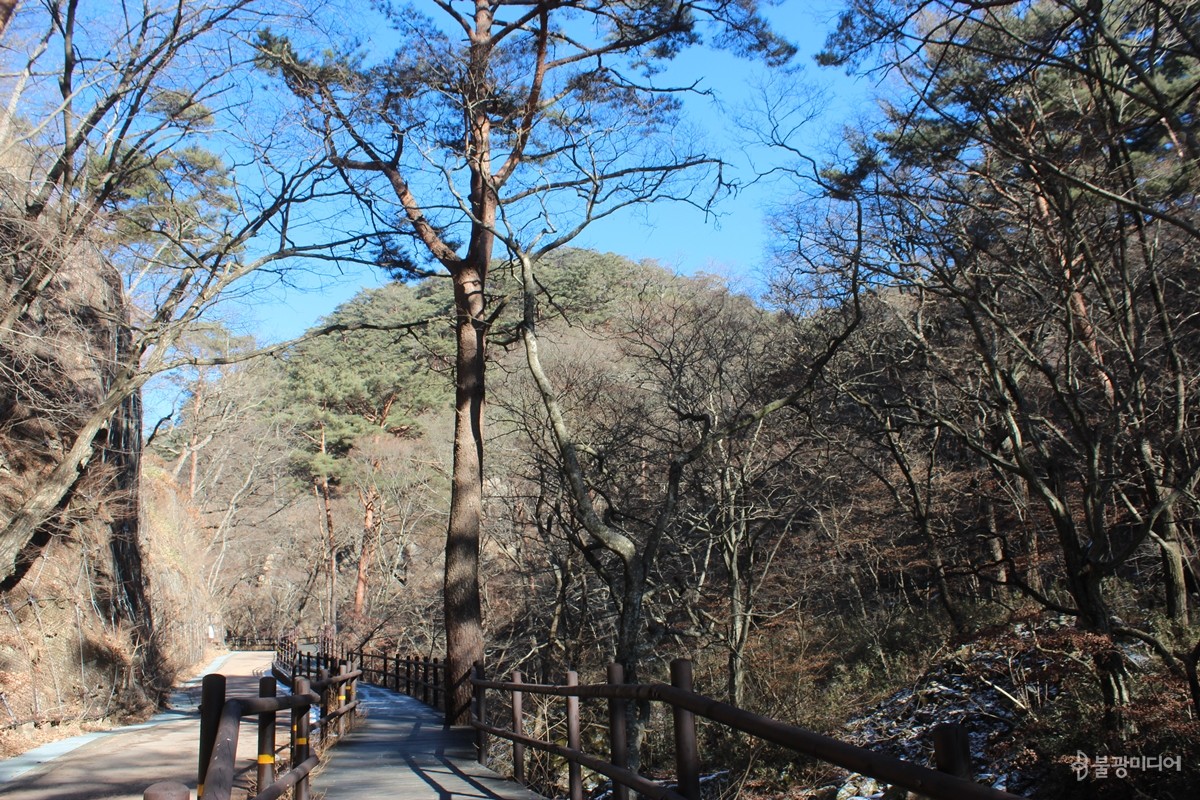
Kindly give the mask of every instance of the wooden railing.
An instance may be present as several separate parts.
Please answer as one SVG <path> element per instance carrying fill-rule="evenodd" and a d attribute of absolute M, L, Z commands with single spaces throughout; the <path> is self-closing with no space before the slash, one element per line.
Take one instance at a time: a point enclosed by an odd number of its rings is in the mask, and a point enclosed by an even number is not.
<path fill-rule="evenodd" d="M 258 791 L 250 800 L 275 800 L 293 789 L 293 800 L 310 800 L 309 774 L 321 761 L 316 743 L 326 747 L 346 732 L 351 715 L 358 711 L 357 682 L 363 674 L 346 659 L 285 648 L 277 651 L 272 666 L 273 676 L 260 678 L 258 697 L 226 697 L 226 678 L 220 674 L 205 675 L 202 684 L 197 791 L 197 800 L 229 800 L 234 789 L 236 754 L 242 718 L 257 716 L 258 734 L 256 784 Z M 276 777 L 276 714 L 285 710 L 290 712 L 290 770 Z M 185 785 L 167 781 L 147 788 L 143 800 L 188 800 L 189 794 Z M 277 696 L 277 682 L 290 687 L 291 695 Z M 320 715 L 314 725 L 310 713 L 315 706 Z"/>
<path fill-rule="evenodd" d="M 225 647 L 230 650 L 268 651 L 284 652 L 313 647 L 319 644 L 321 640 L 319 636 L 300 637 L 296 635 L 282 636 L 259 636 L 227 634 L 225 640 Z"/>
<path fill-rule="evenodd" d="M 516 671 L 509 681 L 488 680 L 478 663 L 470 679 L 474 691 L 469 723 L 476 731 L 477 758 L 486 762 L 489 735 L 511 741 L 515 780 L 524 783 L 526 748 L 547 752 L 568 761 L 570 800 L 583 799 L 582 771 L 585 767 L 612 780 L 617 800 L 627 800 L 630 790 L 660 800 L 700 800 L 700 760 L 696 731 L 697 716 L 790 750 L 916 793 L 930 800 L 1017 800 L 1017 796 L 970 781 L 970 755 L 964 730 L 958 725 L 941 725 L 933 731 L 936 770 L 905 761 L 742 709 L 693 691 L 691 661 L 679 658 L 671 663 L 671 683 L 625 684 L 621 665 L 610 664 L 605 683 L 579 685 L 577 673 L 569 672 L 565 684 L 530 684 Z M 294 784 L 296 800 L 308 800 L 307 774 L 318 761 L 309 749 L 308 708 L 320 702 L 322 710 L 320 728 L 323 738 L 332 735 L 334 722 L 355 709 L 353 681 L 359 679 L 400 692 L 443 710 L 447 697 L 445 664 L 429 657 L 360 652 L 339 656 L 287 650 L 290 661 L 277 659 L 273 669 L 281 680 L 294 681 L 292 698 L 236 698 L 222 704 L 203 702 L 202 708 L 223 708 L 215 725 L 216 735 L 201 739 L 215 742 L 207 760 L 202 749 L 201 781 L 205 800 L 226 800 L 232 781 L 232 743 L 236 743 L 237 723 L 243 715 L 260 714 L 260 787 L 268 786 L 252 800 L 273 800 Z M 673 717 L 676 783 L 666 786 L 627 769 L 626 704 L 631 701 L 654 701 L 670 706 Z M 527 736 L 524 727 L 523 698 L 528 694 L 564 698 L 568 736 L 566 746 Z M 274 733 L 262 733 L 273 711 L 292 708 L 293 730 L 292 770 L 277 780 L 261 773 L 268 756 L 263 742 L 274 742 Z M 608 758 L 582 751 L 579 703 L 589 699 L 607 700 L 609 749 Z M 507 693 L 512 727 L 502 728 L 490 723 L 487 691 Z M 335 705 L 329 690 L 345 684 L 350 689 Z M 361 665 L 350 672 L 349 663 Z"/>
<path fill-rule="evenodd" d="M 436 709 L 444 711 L 446 695 L 445 686 L 445 666 L 439 659 L 426 656 L 375 653 L 360 651 L 351 654 L 361 666 L 364 681 L 411 696 Z"/>
<path fill-rule="evenodd" d="M 611 778 L 618 800 L 626 800 L 631 789 L 644 796 L 669 800 L 700 800 L 700 759 L 697 747 L 696 720 L 699 716 L 790 750 L 914 792 L 932 800 L 1013 800 L 1017 796 L 969 781 L 970 761 L 964 730 L 959 726 L 942 726 L 934 732 L 936 771 L 760 715 L 692 691 L 692 664 L 684 658 L 671 662 L 671 683 L 625 684 L 620 665 L 610 664 L 606 683 L 579 686 L 576 673 L 568 673 L 565 685 L 526 684 L 518 671 L 509 682 L 487 680 L 479 663 L 471 679 L 475 694 L 470 723 L 477 731 L 477 753 L 482 764 L 487 758 L 487 736 L 497 736 L 513 743 L 514 778 L 524 783 L 525 748 L 534 748 L 568 760 L 570 800 L 583 800 L 581 767 Z M 671 706 L 674 724 L 674 742 L 677 781 L 672 789 L 627 769 L 625 708 L 628 701 L 655 701 Z M 524 694 L 565 697 L 568 734 L 566 747 L 524 734 L 522 702 Z M 610 754 L 607 759 L 583 752 L 581 747 L 579 703 L 583 698 L 608 700 Z M 512 728 L 499 728 L 488 723 L 487 690 L 508 693 Z"/>
<path fill-rule="evenodd" d="M 230 650 L 263 651 L 274 651 L 279 640 L 275 637 L 247 636 L 231 636 L 227 635 L 225 639 L 225 647 Z"/>
<path fill-rule="evenodd" d="M 224 676 L 205 676 L 202 696 L 198 796 L 208 800 L 229 800 L 233 791 L 234 769 L 240 722 L 244 716 L 257 716 L 259 725 L 257 786 L 259 791 L 252 800 L 275 800 L 294 787 L 294 800 L 309 800 L 308 774 L 321 762 L 314 739 L 326 746 L 345 732 L 349 715 L 357 710 L 356 683 L 362 673 L 341 661 L 337 674 L 330 674 L 331 663 L 319 664 L 315 660 L 305 665 L 296 664 L 283 679 L 290 684 L 291 696 L 274 697 L 275 678 L 264 678 L 260 683 L 260 696 L 256 698 L 224 698 Z M 275 750 L 275 713 L 286 709 L 291 711 L 290 770 L 281 776 L 274 776 Z M 310 709 L 319 707 L 320 715 L 314 729 Z"/>
<path fill-rule="evenodd" d="M 909 790 L 931 800 L 1020 800 L 1017 796 L 970 781 L 970 755 L 965 730 L 959 725 L 941 725 L 932 731 L 936 770 L 921 766 L 754 713 L 692 691 L 692 662 L 680 658 L 671 663 L 671 683 L 626 684 L 620 664 L 609 664 L 606 683 L 579 685 L 576 672 L 567 673 L 565 685 L 526 684 L 518 671 L 507 681 L 487 680 L 479 663 L 470 679 L 474 691 L 470 719 L 476 734 L 476 752 L 481 764 L 486 761 L 489 735 L 512 742 L 513 779 L 525 784 L 525 753 L 529 747 L 558 756 L 568 761 L 570 800 L 583 800 L 582 769 L 586 768 L 611 779 L 616 800 L 627 800 L 631 789 L 644 796 L 666 800 L 699 800 L 701 777 L 696 731 L 697 716 L 815 759 Z M 656 701 L 672 707 L 677 783 L 667 787 L 627 769 L 626 704 L 630 701 Z M 361 652 L 353 654 L 362 666 L 363 680 L 410 695 L 442 710 L 446 699 L 444 665 L 434 658 Z M 526 736 L 524 729 L 523 697 L 527 694 L 564 697 L 567 728 L 567 746 Z M 609 748 L 608 759 L 581 750 L 580 700 L 607 699 Z M 512 727 L 502 729 L 489 723 L 487 690 L 507 692 Z"/>
<path fill-rule="evenodd" d="M 307 637 L 288 636 L 277 639 L 273 647 L 275 654 L 273 663 L 276 669 L 282 666 L 285 672 L 290 665 L 294 663 L 300 653 L 312 652 L 319 641 L 319 637 Z"/>

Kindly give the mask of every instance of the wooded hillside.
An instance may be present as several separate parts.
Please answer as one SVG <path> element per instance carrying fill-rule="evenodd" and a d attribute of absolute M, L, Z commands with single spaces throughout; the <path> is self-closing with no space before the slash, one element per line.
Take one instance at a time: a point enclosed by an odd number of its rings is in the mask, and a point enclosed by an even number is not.
<path fill-rule="evenodd" d="M 496 444 L 489 459 L 482 591 L 492 667 L 552 683 L 569 668 L 599 674 L 614 654 L 651 678 L 681 652 L 696 659 L 705 691 L 743 705 L 829 731 L 919 676 L 951 652 L 981 689 L 989 680 L 1018 693 L 984 715 L 1009 718 L 983 751 L 1052 788 L 1071 774 L 1052 754 L 1103 746 L 1105 719 L 1114 715 L 1143 748 L 1185 748 L 1194 713 L 1182 669 L 1188 655 L 1190 623 L 1173 621 L 1167 601 L 1171 578 L 1160 541 L 1146 537 L 1103 585 L 1117 627 L 1110 638 L 1076 627 L 1066 558 L 1049 517 L 950 428 L 916 418 L 915 400 L 963 392 L 966 384 L 912 394 L 903 383 L 923 373 L 903 321 L 920 308 L 900 290 L 874 291 L 860 298 L 859 319 L 842 308 L 802 314 L 782 303 L 768 306 L 730 292 L 716 278 L 679 278 L 660 268 L 590 251 L 564 250 L 540 267 L 546 294 L 563 298 L 540 322 L 543 369 L 562 387 L 555 401 L 577 447 L 575 468 L 567 465 L 520 349 L 497 352 L 487 423 Z M 218 476 L 195 486 L 197 501 L 212 520 L 230 520 L 220 531 L 223 559 L 209 577 L 216 594 L 230 598 L 230 624 L 239 634 L 263 636 L 288 631 L 306 608 L 351 647 L 439 655 L 445 645 L 439 616 L 440 540 L 450 468 L 445 415 L 451 396 L 446 364 L 452 339 L 447 315 L 417 330 L 350 332 L 328 336 L 272 361 L 206 378 L 176 426 L 155 441 L 180 475 Z M 415 304 L 432 314 L 449 307 L 445 285 L 430 280 L 364 292 L 324 322 L 410 320 Z M 771 786 L 778 762 L 727 741 L 712 748 L 750 769 L 751 786 Z M 570 482 L 572 468 L 583 474 L 598 521 L 616 542 L 604 543 L 583 525 Z M 979 667 L 972 654 L 996 651 L 1024 665 L 1018 676 Z M 1106 702 L 1106 665 L 1117 657 L 1127 694 L 1120 704 Z M 846 336 L 817 378 L 808 367 L 836 334 Z M 506 264 L 495 265 L 497 298 L 513 288 Z M 954 325 L 953 317 L 925 309 L 926 326 Z M 661 756 L 652 734 L 642 749 L 649 766 Z M 780 395 L 796 398 L 767 416 L 759 412 Z M 512 315 L 500 314 L 494 330 L 502 338 Z M 645 718 L 647 735 L 667 721 Z"/>
<path fill-rule="evenodd" d="M 932 720 L 966 718 L 993 781 L 1037 797 L 1184 798 L 1200 778 L 1198 570 L 1200 221 L 1197 217 L 1200 15 L 1180 0 L 1003 3 L 866 1 L 848 4 L 817 58 L 825 66 L 878 77 L 879 110 L 821 150 L 804 137 L 810 105 L 794 70 L 763 86 L 740 134 L 759 174 L 735 174 L 734 158 L 686 128 L 689 89 L 661 78 L 685 49 L 716 46 L 780 71 L 796 53 L 755 2 L 441 2 L 368 11 L 387 33 L 365 48 L 336 4 L 151 0 L 120 15 L 71 0 L 19 5 L 0 39 L 9 109 L 0 120 L 0 578 L 0 725 L 15 730 L 150 704 L 213 636 L 319 635 L 351 647 L 440 656 L 459 677 L 473 661 L 553 682 L 570 668 L 595 677 L 616 660 L 630 681 L 660 677 L 671 657 L 693 657 L 701 691 L 775 717 L 901 749 Z M 589 224 L 664 201 L 716 208 L 752 179 L 778 188 L 759 292 L 574 245 Z M 360 292 L 293 342 L 259 342 L 238 316 L 279 283 L 326 282 L 361 264 L 380 269 L 391 282 Z M 711 733 L 705 751 L 733 797 L 838 794 L 823 768 Z M 1077 782 L 1069 761 L 1078 754 L 1179 755 L 1186 769 Z M 667 725 L 644 705 L 630 719 L 631 766 L 659 770 Z M 142 391 L 154 382 L 172 397 L 143 418 Z M 560 778 L 549 761 L 532 772 L 536 786 L 553 793 Z"/>

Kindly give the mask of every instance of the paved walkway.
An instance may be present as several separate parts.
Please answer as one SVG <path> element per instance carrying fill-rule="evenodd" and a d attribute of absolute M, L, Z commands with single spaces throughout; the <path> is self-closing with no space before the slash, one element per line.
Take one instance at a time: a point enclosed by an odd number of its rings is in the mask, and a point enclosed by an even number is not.
<path fill-rule="evenodd" d="M 456 798 L 493 798 L 501 800 L 544 800 L 539 796 L 481 766 L 475 761 L 472 730 L 464 729 L 444 729 L 440 714 L 415 699 L 373 686 L 361 686 L 359 697 L 368 710 L 366 719 L 360 721 L 356 729 L 329 751 L 326 764 L 312 780 L 314 794 L 321 793 L 329 800 L 344 798 L 351 800 L 452 800 Z"/>
<path fill-rule="evenodd" d="M 6 800 L 141 800 L 146 787 L 160 781 L 179 781 L 195 790 L 199 723 L 198 714 L 200 679 L 187 682 L 171 696 L 170 709 L 142 724 L 57 742 L 0 763 L 0 796 Z M 258 677 L 269 673 L 271 652 L 236 652 L 210 666 L 209 670 L 226 674 L 228 695 L 258 695 Z M 240 772 L 251 774 L 256 750 L 256 726 L 243 724 L 238 751 Z"/>
<path fill-rule="evenodd" d="M 367 715 L 350 734 L 329 751 L 311 781 L 313 796 L 333 800 L 455 800 L 543 800 L 540 796 L 482 767 L 475 761 L 472 730 L 443 728 L 440 714 L 412 698 L 373 686 L 361 686 L 359 696 Z M 146 723 L 59 742 L 0 763 L 0 796 L 5 800 L 140 800 L 146 787 L 160 781 L 179 781 L 195 791 L 200 681 L 199 677 L 181 686 L 171 698 L 170 708 Z M 269 673 L 271 652 L 236 652 L 207 668 L 227 675 L 227 695 L 257 695 L 258 676 Z M 253 770 L 256 748 L 256 726 L 243 722 L 238 749 L 238 774 L 243 797 Z M 287 739 L 288 726 L 285 719 L 278 730 L 280 745 Z"/>

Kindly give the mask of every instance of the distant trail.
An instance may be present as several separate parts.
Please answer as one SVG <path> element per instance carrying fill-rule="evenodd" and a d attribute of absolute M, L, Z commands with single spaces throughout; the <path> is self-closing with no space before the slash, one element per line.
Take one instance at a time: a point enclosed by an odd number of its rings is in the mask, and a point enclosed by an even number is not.
<path fill-rule="evenodd" d="M 154 783 L 169 780 L 184 783 L 195 792 L 199 733 L 198 711 L 200 684 L 198 680 L 178 689 L 171 699 L 171 710 L 155 716 L 151 722 L 103 733 L 79 747 L 31 768 L 11 780 L 5 781 L 4 776 L 26 766 L 21 760 L 37 761 L 36 751 L 0 763 L 0 796 L 7 800 L 141 800 L 145 788 Z M 269 673 L 272 654 L 268 652 L 234 652 L 215 670 L 227 675 L 227 695 L 258 695 L 258 677 Z M 240 770 L 252 773 L 256 749 L 256 727 L 244 722 L 238 749 Z"/>

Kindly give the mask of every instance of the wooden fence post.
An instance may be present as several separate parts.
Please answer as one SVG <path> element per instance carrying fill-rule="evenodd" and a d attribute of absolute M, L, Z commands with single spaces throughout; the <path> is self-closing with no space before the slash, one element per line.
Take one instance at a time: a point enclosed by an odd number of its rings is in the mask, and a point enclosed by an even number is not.
<path fill-rule="evenodd" d="M 341 712 L 348 703 L 349 680 L 344 681 L 339 681 L 336 686 L 337 700 L 336 712 Z M 343 736 L 346 730 L 346 726 L 348 721 L 345 714 L 338 713 L 336 727 L 336 732 L 339 737 Z M 339 677 L 344 676 L 350 672 L 350 662 L 342 664 L 339 668 Z"/>
<path fill-rule="evenodd" d="M 295 767 L 297 764 L 296 757 L 298 753 L 297 749 L 298 729 L 298 713 L 294 708 L 288 710 L 290 722 L 289 757 L 291 761 L 290 767 Z M 301 676 L 294 676 L 291 692 L 296 695 L 299 691 L 299 686 L 298 682 Z"/>
<path fill-rule="evenodd" d="M 263 712 L 258 717 L 257 787 L 260 793 L 275 782 L 275 749 L 276 727 L 276 712 Z M 259 679 L 259 696 L 265 698 L 275 698 L 277 693 L 276 679 L 268 676 Z"/>
<path fill-rule="evenodd" d="M 226 691 L 226 679 L 224 675 L 214 673 L 203 676 L 200 712 L 200 732 L 197 789 L 197 797 L 202 798 L 209 764 L 215 744 L 218 727 L 225 701 Z"/>
<path fill-rule="evenodd" d="M 441 675 L 442 665 L 439 659 L 435 657 L 432 663 L 432 690 L 433 708 L 442 710 L 441 698 L 442 694 L 441 689 Z"/>
<path fill-rule="evenodd" d="M 310 705 L 306 704 L 292 709 L 294 733 L 292 763 L 293 767 L 297 766 L 307 760 L 310 754 L 309 736 L 310 732 Z M 294 800 L 309 800 L 310 796 L 308 776 L 304 776 L 294 787 Z M 294 684 L 294 693 L 298 695 L 307 694 L 310 690 L 310 681 L 305 677 L 299 677 Z"/>
<path fill-rule="evenodd" d="M 474 686 L 473 693 L 475 717 L 480 723 L 486 724 L 487 720 L 486 699 L 485 688 L 481 686 Z M 480 764 L 486 766 L 488 741 L 487 734 L 483 731 L 476 728 L 476 738 L 477 760 Z M 484 669 L 482 661 L 476 661 L 473 666 L 473 677 L 480 681 L 484 680 Z"/>
<path fill-rule="evenodd" d="M 412 657 L 409 656 L 404 659 L 405 673 L 405 686 L 404 693 L 408 696 L 412 696 L 412 684 L 413 664 Z"/>
<path fill-rule="evenodd" d="M 160 782 L 152 785 L 145 790 L 143 794 L 143 800 L 190 800 L 190 791 L 186 785 L 176 782 Z"/>
<path fill-rule="evenodd" d="M 422 700 L 426 705 L 430 705 L 431 664 L 431 658 L 427 655 L 423 657 L 422 676 Z"/>
<path fill-rule="evenodd" d="M 690 800 L 700 800 L 699 778 L 699 760 L 697 746 L 695 718 L 694 713 L 678 707 L 673 707 L 676 767 L 679 793 Z M 692 667 L 690 659 L 674 659 L 670 665 L 671 685 L 689 692 L 693 690 Z"/>
<path fill-rule="evenodd" d="M 519 690 L 513 690 L 512 695 L 512 730 L 517 736 L 524 735 L 523 720 L 523 693 Z M 513 741 L 513 779 L 524 786 L 525 780 L 525 745 L 515 741 Z M 522 671 L 513 671 L 511 679 L 514 684 L 519 684 L 523 682 Z"/>
<path fill-rule="evenodd" d="M 580 713 L 578 696 L 566 696 L 568 748 L 575 751 L 581 750 Z M 570 800 L 583 800 L 581 765 L 576 760 L 570 760 L 568 768 L 569 772 L 569 792 Z M 571 687 L 578 686 L 578 672 L 569 670 L 566 675 L 566 686 Z"/>
<path fill-rule="evenodd" d="M 318 681 L 325 684 L 320 693 L 319 731 L 321 742 L 325 744 L 332 734 L 329 716 L 332 709 L 332 703 L 335 687 L 329 684 L 330 672 L 326 667 L 321 667 L 318 671 Z"/>
<path fill-rule="evenodd" d="M 962 725 L 953 723 L 937 724 L 932 730 L 936 767 L 939 771 L 970 780 L 972 775 L 969 739 L 966 730 Z"/>
<path fill-rule="evenodd" d="M 612 697 L 609 701 L 609 721 L 610 761 L 613 765 L 623 768 L 628 768 L 626 718 L 626 700 Z M 625 683 L 623 665 L 615 662 L 609 664 L 607 670 L 608 683 L 616 687 Z M 616 800 L 629 800 L 629 788 L 612 780 Z"/>

